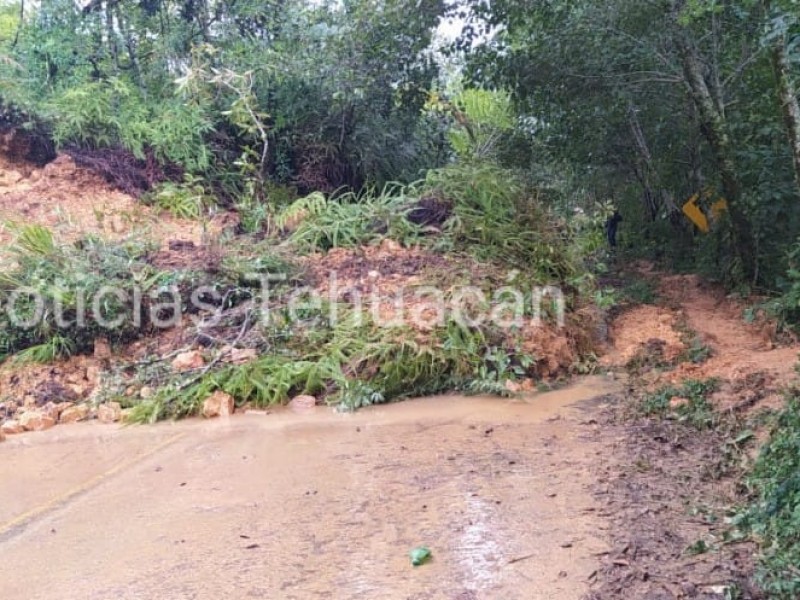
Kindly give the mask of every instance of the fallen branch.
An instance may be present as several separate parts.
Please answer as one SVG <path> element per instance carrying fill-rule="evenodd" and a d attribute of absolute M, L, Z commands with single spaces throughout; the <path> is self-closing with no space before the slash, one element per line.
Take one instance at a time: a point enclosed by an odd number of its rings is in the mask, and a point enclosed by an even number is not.
<path fill-rule="evenodd" d="M 211 362 L 203 368 L 199 374 L 183 383 L 177 387 L 177 391 L 183 391 L 200 380 L 213 368 L 220 362 L 227 352 L 227 348 L 222 348 Z M 245 319 L 239 332 L 235 340 L 230 345 L 234 347 L 239 343 L 248 330 L 253 312 L 252 310 L 247 312 Z"/>

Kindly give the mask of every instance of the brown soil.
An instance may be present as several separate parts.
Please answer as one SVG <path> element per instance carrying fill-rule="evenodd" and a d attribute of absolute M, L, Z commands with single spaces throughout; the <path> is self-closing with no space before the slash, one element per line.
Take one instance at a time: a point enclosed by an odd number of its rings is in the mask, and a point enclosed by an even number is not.
<path fill-rule="evenodd" d="M 321 255 L 315 255 L 303 260 L 309 272 L 311 284 L 320 292 L 327 293 L 334 284 L 341 291 L 357 291 L 363 294 L 368 294 L 374 285 L 380 284 L 380 295 L 386 297 L 396 294 L 398 290 L 431 283 L 431 275 L 439 279 L 445 274 L 456 272 L 469 277 L 468 265 L 465 261 L 427 252 L 418 248 L 405 248 L 390 240 L 385 240 L 381 245 L 352 249 L 337 248 Z M 336 280 L 331 280 L 331 273 L 336 273 Z"/>
<path fill-rule="evenodd" d="M 77 356 L 53 365 L 29 365 L 5 364 L 0 367 L 0 423 L 5 416 L 11 418 L 18 407 L 41 407 L 51 402 L 56 404 L 66 401 L 77 402 L 88 399 L 97 386 L 102 366 L 101 361 L 91 357 Z"/>
<path fill-rule="evenodd" d="M 731 531 L 725 521 L 729 508 L 740 501 L 737 486 L 746 456 L 731 453 L 727 429 L 700 432 L 670 420 L 642 419 L 630 420 L 625 414 L 630 407 L 627 401 L 619 399 L 611 403 L 613 408 L 598 416 L 610 453 L 617 458 L 612 465 L 601 464 L 594 490 L 599 512 L 609 523 L 608 540 L 611 550 L 601 556 L 602 565 L 592 578 L 593 590 L 585 600 L 673 600 L 695 598 L 710 600 L 733 598 L 752 600 L 763 598 L 751 582 L 757 546 L 749 541 L 729 542 L 725 536 Z"/>
<path fill-rule="evenodd" d="M 744 306 L 734 300 L 727 298 L 722 291 L 706 285 L 696 275 L 662 277 L 661 293 L 669 302 L 680 306 L 691 329 L 699 333 L 704 342 L 712 348 L 713 354 L 707 361 L 699 365 L 682 364 L 675 376 L 679 379 L 716 377 L 726 380 L 742 380 L 756 372 L 769 373 L 778 385 L 786 384 L 794 375 L 794 369 L 800 349 L 800 345 L 792 344 L 776 348 L 773 340 L 774 330 L 767 324 L 746 324 L 743 317 Z"/>
<path fill-rule="evenodd" d="M 113 240 L 151 241 L 156 248 L 148 260 L 160 270 L 195 268 L 213 272 L 229 254 L 241 255 L 241 248 L 219 244 L 219 232 L 235 228 L 236 215 L 222 212 L 206 223 L 176 219 L 142 204 L 134 197 L 113 189 L 102 177 L 78 165 L 64 153 L 42 168 L 26 160 L 26 146 L 15 143 L 18 138 L 5 136 L 0 145 L 0 222 L 33 223 L 51 228 L 59 242 L 70 242 L 90 234 Z M 445 291 L 472 284 L 488 290 L 504 286 L 503 273 L 496 268 L 464 256 L 446 256 L 417 248 L 405 248 L 388 239 L 379 245 L 355 249 L 337 249 L 307 258 L 292 257 L 305 272 L 305 280 L 323 295 L 330 293 L 332 284 L 338 287 L 338 301 L 353 302 L 359 293 L 366 304 L 371 301 L 373 292 L 378 300 L 378 316 L 388 323 L 397 314 L 394 302 L 398 295 L 404 300 L 404 316 L 418 314 L 422 318 L 415 323 L 422 340 L 435 324 L 436 312 L 427 308 L 431 298 L 414 296 L 421 287 L 432 284 Z M 118 373 L 127 361 L 148 361 L 154 356 L 170 356 L 204 343 L 195 328 L 188 325 L 142 339 L 101 360 L 85 357 L 46 366 L 29 365 L 22 369 L 11 363 L 0 365 L 0 402 L 7 418 L 31 406 L 43 384 L 70 390 L 70 386 L 81 388 L 77 396 L 65 394 L 64 401 L 100 400 L 99 378 L 113 371 Z M 536 357 L 538 362 L 530 374 L 544 380 L 568 375 L 578 356 L 589 351 L 594 341 L 583 332 L 594 329 L 593 318 L 577 315 L 563 331 L 553 326 L 527 327 L 510 335 L 505 345 Z M 85 371 L 85 361 L 96 361 L 92 373 L 101 372 L 87 380 L 74 374 L 74 365 Z M 231 331 L 235 337 L 240 326 L 206 332 L 222 338 Z M 0 244 L 7 246 L 12 237 L 11 231 L 0 227 Z M 0 264 L 9 259 L 0 248 Z M 334 271 L 337 279 L 329 279 Z"/>
<path fill-rule="evenodd" d="M 649 305 L 639 305 L 625 312 L 614 321 L 610 330 L 610 336 L 613 343 L 609 353 L 602 358 L 601 363 L 607 366 L 625 366 L 654 340 L 660 340 L 664 346 L 664 352 L 666 360 L 674 360 L 680 356 L 685 349 L 680 333 L 675 329 L 676 317 L 674 311 L 669 308 Z"/>
<path fill-rule="evenodd" d="M 34 223 L 51 228 L 59 239 L 67 242 L 92 234 L 109 239 L 120 239 L 135 236 L 138 240 L 148 239 L 164 245 L 169 240 L 184 240 L 199 244 L 227 223 L 224 214 L 207 223 L 177 219 L 143 205 L 135 198 L 110 188 L 102 178 L 77 166 L 69 156 L 61 155 L 42 169 L 0 153 L 0 221 L 24 224 Z M 4 228 L 0 228 L 0 244 L 7 244 L 13 237 Z"/>
<path fill-rule="evenodd" d="M 651 387 L 693 379 L 699 380 L 715 378 L 723 382 L 723 391 L 716 396 L 720 408 L 751 408 L 758 402 L 760 407 L 780 404 L 780 390 L 794 379 L 800 344 L 791 339 L 778 347 L 773 324 L 764 322 L 747 324 L 743 315 L 745 307 L 740 301 L 727 297 L 721 289 L 707 284 L 695 275 L 669 275 L 656 272 L 650 267 L 640 268 L 639 275 L 657 280 L 661 302 L 658 306 L 646 305 L 636 306 L 626 311 L 613 322 L 610 333 L 613 344 L 611 351 L 602 359 L 602 363 L 611 367 L 624 367 L 646 357 L 655 349 L 663 362 L 670 364 L 669 368 L 655 368 L 644 374 L 644 379 Z M 710 349 L 710 357 L 695 363 L 687 355 L 692 338 Z"/>

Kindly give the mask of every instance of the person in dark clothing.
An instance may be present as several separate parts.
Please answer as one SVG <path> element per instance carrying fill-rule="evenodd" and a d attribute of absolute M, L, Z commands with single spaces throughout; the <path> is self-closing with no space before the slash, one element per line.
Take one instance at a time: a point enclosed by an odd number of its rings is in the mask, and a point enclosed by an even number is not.
<path fill-rule="evenodd" d="M 605 226 L 608 242 L 611 248 L 616 248 L 617 244 L 616 236 L 619 223 L 623 221 L 623 219 L 618 210 L 615 210 L 613 214 L 607 219 Z"/>

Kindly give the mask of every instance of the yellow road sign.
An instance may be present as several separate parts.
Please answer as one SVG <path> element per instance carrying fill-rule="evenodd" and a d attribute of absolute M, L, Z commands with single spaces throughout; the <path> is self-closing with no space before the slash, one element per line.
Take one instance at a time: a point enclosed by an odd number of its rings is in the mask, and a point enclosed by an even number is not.
<path fill-rule="evenodd" d="M 694 194 L 682 207 L 683 213 L 704 233 L 709 233 L 710 229 L 709 217 L 697 203 L 701 198 L 701 194 Z M 710 210 L 711 222 L 717 221 L 728 208 L 727 202 L 723 197 L 710 204 Z M 704 200 L 712 194 L 705 192 L 702 197 Z"/>

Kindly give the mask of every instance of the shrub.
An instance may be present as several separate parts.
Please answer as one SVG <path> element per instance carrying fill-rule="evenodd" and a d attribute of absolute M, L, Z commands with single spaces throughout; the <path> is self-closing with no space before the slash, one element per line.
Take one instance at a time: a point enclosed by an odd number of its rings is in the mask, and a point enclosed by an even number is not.
<path fill-rule="evenodd" d="M 32 225 L 16 228 L 16 240 L 10 248 L 17 268 L 0 275 L 0 356 L 24 352 L 23 360 L 50 360 L 70 354 L 91 351 L 96 337 L 104 337 L 113 342 L 127 342 L 153 329 L 152 317 L 168 320 L 170 307 L 160 307 L 178 297 L 183 310 L 190 311 L 192 295 L 201 285 L 216 290 L 220 297 L 235 305 L 251 296 L 242 277 L 244 273 L 285 272 L 287 267 L 282 261 L 262 255 L 249 260 L 223 261 L 221 265 L 209 265 L 207 270 L 188 268 L 167 272 L 154 267 L 148 259 L 152 249 L 145 244 L 127 241 L 112 243 L 88 237 L 73 245 L 58 246 L 48 228 Z"/>
<path fill-rule="evenodd" d="M 186 173 L 183 183 L 165 182 L 145 198 L 145 202 L 155 205 L 159 209 L 166 211 L 179 218 L 190 219 L 199 219 L 204 215 L 207 208 L 213 204 L 213 200 L 206 191 L 201 179 Z"/>
<path fill-rule="evenodd" d="M 763 447 L 752 471 L 746 482 L 752 496 L 752 504 L 739 518 L 740 526 L 759 540 L 762 551 L 757 577 L 760 584 L 769 597 L 778 600 L 788 600 L 800 597 L 800 572 L 796 569 L 800 561 L 800 400 L 795 390 L 786 407 L 778 416 L 767 444 Z"/>
<path fill-rule="evenodd" d="M 570 253 L 567 242 L 569 230 L 559 227 L 558 221 L 539 199 L 536 190 L 527 188 L 512 171 L 487 163 L 456 165 L 430 171 L 424 185 L 426 193 L 452 200 L 454 215 L 449 221 L 445 229 L 457 247 L 469 249 L 483 259 L 496 259 L 537 274 L 541 281 L 563 281 L 576 274 L 578 269 Z"/>
<path fill-rule="evenodd" d="M 211 128 L 211 123 L 197 104 L 180 102 L 176 99 L 165 99 L 158 103 L 147 102 L 141 91 L 122 78 L 112 77 L 105 80 L 88 82 L 66 88 L 51 99 L 47 109 L 48 121 L 52 122 L 52 135 L 58 146 L 75 145 L 82 148 L 125 148 L 140 160 L 144 159 L 147 150 L 151 149 L 160 161 L 177 164 L 190 171 L 201 171 L 209 165 L 209 152 L 203 137 Z"/>
<path fill-rule="evenodd" d="M 698 429 L 707 429 L 715 425 L 717 417 L 707 399 L 710 394 L 717 390 L 718 383 L 715 379 L 705 380 L 688 380 L 679 386 L 669 386 L 663 387 L 644 397 L 640 410 L 646 415 L 675 418 Z M 670 405 L 671 399 L 676 398 L 686 399 L 686 402 L 674 407 Z"/>
<path fill-rule="evenodd" d="M 348 192 L 328 197 L 318 192 L 296 201 L 279 213 L 276 219 L 277 227 L 283 229 L 289 224 L 297 224 L 289 239 L 293 245 L 305 250 L 328 250 L 332 248 L 365 245 L 389 237 L 405 243 L 415 240 L 420 235 L 420 228 L 408 220 L 407 216 L 418 197 L 414 188 L 395 184 L 388 184 L 379 191 L 367 188 L 360 193 Z"/>

